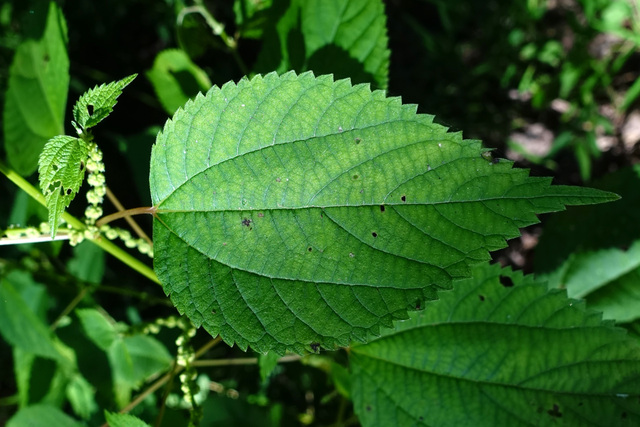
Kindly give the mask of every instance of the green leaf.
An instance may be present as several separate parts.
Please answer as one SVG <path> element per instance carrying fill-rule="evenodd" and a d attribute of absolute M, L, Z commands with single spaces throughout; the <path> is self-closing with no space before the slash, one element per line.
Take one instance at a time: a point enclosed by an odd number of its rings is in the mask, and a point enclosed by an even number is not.
<path fill-rule="evenodd" d="M 106 351 L 118 337 L 118 333 L 115 327 L 102 313 L 95 309 L 88 308 L 86 309 L 76 309 L 76 314 L 80 320 L 83 329 L 88 338 L 101 349 Z"/>
<path fill-rule="evenodd" d="M 148 424 L 136 417 L 132 415 L 128 414 L 112 413 L 108 411 L 105 411 L 105 417 L 109 427 L 148 427 Z"/>
<path fill-rule="evenodd" d="M 19 45 L 10 68 L 3 117 L 3 129 L 8 161 L 17 172 L 23 175 L 29 175 L 36 170 L 39 155 L 47 140 L 56 135 L 64 133 L 64 119 L 69 81 L 69 62 L 66 49 L 67 38 L 65 21 L 62 12 L 55 2 L 50 2 L 48 8 L 34 8 L 35 14 L 46 14 L 46 26 L 41 36 L 36 39 L 27 39 Z"/>
<path fill-rule="evenodd" d="M 49 213 L 49 220 L 52 238 L 55 237 L 60 219 L 65 209 L 75 197 L 84 179 L 85 171 L 85 164 L 88 154 L 88 147 L 86 142 L 81 139 L 63 135 L 59 135 L 49 140 L 44 147 L 39 159 L 39 177 L 41 189 L 45 197 Z"/>
<path fill-rule="evenodd" d="M 460 281 L 453 291 L 441 294 L 441 300 L 428 304 L 424 311 L 412 313 L 410 320 L 396 323 L 396 329 L 384 332 L 382 337 L 366 345 L 354 345 L 350 352 L 354 408 L 363 426 L 394 425 L 430 425 L 519 426 L 563 424 L 608 426 L 637 424 L 640 420 L 640 348 L 635 340 L 629 338 L 624 330 L 601 320 L 599 313 L 584 310 L 583 305 L 556 290 L 548 291 L 544 283 L 535 282 L 532 276 L 523 276 L 495 265 L 484 264 L 474 270 L 473 278 Z"/>
<path fill-rule="evenodd" d="M 64 356 L 60 353 L 60 349 L 53 340 L 52 334 L 44 324 L 28 306 L 8 279 L 0 279 L 0 335 L 11 345 L 39 356 L 60 361 L 64 360 Z"/>
<path fill-rule="evenodd" d="M 274 24 L 274 28 L 267 32 L 263 49 L 260 53 L 255 68 L 257 72 L 276 70 L 281 73 L 292 69 L 299 72 L 310 70 L 318 74 L 333 74 L 338 78 L 350 78 L 357 83 L 372 83 L 378 88 L 385 89 L 388 84 L 389 62 L 390 53 L 386 31 L 386 17 L 382 0 L 343 0 L 328 2 L 320 0 L 293 0 L 289 3 L 281 0 L 275 2 L 269 13 L 274 15 L 280 12 L 280 16 L 272 16 L 271 20 Z"/>
<path fill-rule="evenodd" d="M 87 419 L 98 410 L 98 407 L 94 397 L 96 391 L 92 385 L 83 377 L 79 374 L 72 375 L 72 377 L 66 387 L 66 395 L 75 413 L 83 419 Z"/>
<path fill-rule="evenodd" d="M 116 340 L 112 343 L 107 352 L 112 372 L 114 385 L 114 391 L 118 405 L 123 406 L 129 401 L 132 390 L 138 388 L 147 377 L 160 371 L 166 370 L 172 362 L 171 356 L 163 345 L 159 341 L 152 337 L 144 335 L 135 335 Z"/>
<path fill-rule="evenodd" d="M 123 89 L 134 80 L 137 74 L 133 74 L 118 81 L 113 82 L 94 87 L 83 94 L 75 104 L 73 110 L 74 119 L 80 127 L 84 130 L 94 126 L 107 117 L 112 111 Z"/>
<path fill-rule="evenodd" d="M 82 427 L 80 423 L 67 415 L 59 409 L 52 406 L 41 404 L 37 404 L 32 406 L 26 407 L 21 409 L 7 422 L 6 427 L 49 427 L 53 426 L 60 427 Z"/>
<path fill-rule="evenodd" d="M 155 60 L 152 69 L 147 72 L 147 76 L 151 82 L 156 93 L 164 109 L 170 114 L 174 114 L 177 109 L 183 105 L 190 99 L 194 97 L 201 91 L 205 91 L 211 87 L 211 83 L 206 73 L 193 62 L 184 51 L 175 49 L 160 51 Z"/>
<path fill-rule="evenodd" d="M 105 270 L 105 253 L 103 249 L 96 245 L 88 241 L 84 241 L 73 248 L 73 258 L 68 263 L 68 271 L 77 278 L 83 281 L 95 284 L 100 284 Z"/>
<path fill-rule="evenodd" d="M 260 354 L 258 357 L 258 363 L 261 380 L 264 383 L 271 375 L 274 371 L 278 364 L 279 355 L 271 352 L 264 354 Z"/>
<path fill-rule="evenodd" d="M 280 77 L 273 74 L 215 88 L 179 110 L 158 137 L 152 153 L 150 183 L 156 214 L 154 222 L 155 270 L 177 309 L 215 335 L 245 350 L 250 344 L 257 352 L 301 352 L 346 345 L 353 340 L 366 340 L 382 326 L 392 327 L 392 320 L 407 318 L 406 310 L 434 298 L 438 289 L 449 289 L 453 279 L 469 276 L 469 266 L 490 258 L 488 252 L 506 246 L 505 239 L 519 236 L 518 228 L 537 222 L 536 213 L 563 210 L 563 204 L 601 203 L 617 196 L 595 190 L 550 185 L 550 179 L 528 177 L 528 171 L 512 169 L 511 161 L 488 161 L 479 141 L 464 141 L 459 133 L 446 133 L 446 128 L 432 123 L 432 116 L 416 115 L 415 108 L 362 85 L 352 87 L 347 80 L 334 82 L 331 77 L 289 73 Z"/>

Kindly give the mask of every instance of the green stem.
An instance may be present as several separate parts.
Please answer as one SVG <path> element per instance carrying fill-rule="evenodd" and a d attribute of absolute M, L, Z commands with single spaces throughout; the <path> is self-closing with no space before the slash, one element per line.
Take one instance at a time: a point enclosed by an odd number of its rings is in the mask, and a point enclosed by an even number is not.
<path fill-rule="evenodd" d="M 125 264 L 157 284 L 161 283 L 152 269 L 107 239 L 98 238 L 100 239 L 89 240 Z M 46 201 L 44 195 L 21 176 L 7 166 L 2 162 L 0 162 L 0 172 L 35 200 L 46 207 Z M 62 217 L 67 223 L 77 230 L 81 231 L 86 228 L 83 222 L 71 215 L 65 212 Z"/>

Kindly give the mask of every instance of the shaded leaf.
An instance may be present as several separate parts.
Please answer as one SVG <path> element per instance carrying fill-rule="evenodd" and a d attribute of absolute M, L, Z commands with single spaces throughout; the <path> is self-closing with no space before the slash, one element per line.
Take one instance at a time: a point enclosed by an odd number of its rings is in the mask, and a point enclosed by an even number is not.
<path fill-rule="evenodd" d="M 85 333 L 89 339 L 101 349 L 106 351 L 118 337 L 118 332 L 112 323 L 101 313 L 97 309 L 88 308 L 86 309 L 78 309 L 75 311 L 81 323 Z"/>
<path fill-rule="evenodd" d="M 604 426 L 636 424 L 640 421 L 640 347 L 625 331 L 601 320 L 599 313 L 585 310 L 581 304 L 556 290 L 548 291 L 545 284 L 494 265 L 484 264 L 474 270 L 473 278 L 460 281 L 451 292 L 442 293 L 439 301 L 431 303 L 421 312 L 411 313 L 410 320 L 396 323 L 395 329 L 384 332 L 382 337 L 364 345 L 353 345 L 350 354 L 354 407 L 364 426 L 398 425 L 463 425 L 486 426 L 500 425 L 519 426 L 563 424 L 568 425 L 597 425 Z M 509 277 L 515 286 L 503 286 L 501 277 Z"/>
<path fill-rule="evenodd" d="M 86 142 L 81 139 L 63 135 L 53 137 L 47 142 L 39 158 L 39 177 L 41 189 L 45 197 L 49 214 L 49 221 L 52 238 L 55 237 L 60 219 L 65 209 L 75 197 L 84 179 L 85 171 L 85 164 L 88 154 L 88 147 Z"/>
<path fill-rule="evenodd" d="M 211 87 L 211 83 L 206 73 L 193 62 L 184 51 L 176 49 L 163 50 L 158 54 L 151 69 L 146 74 L 151 82 L 160 102 L 167 113 L 174 114 L 177 109 L 183 105 L 190 99 L 194 97 L 201 91 L 205 91 Z"/>
<path fill-rule="evenodd" d="M 72 377 L 66 387 L 66 395 L 75 413 L 83 419 L 87 419 L 98 410 L 98 407 L 94 397 L 96 391 L 92 385 L 83 377 L 79 374 L 72 375 Z"/>
<path fill-rule="evenodd" d="M 36 170 L 39 155 L 47 141 L 56 135 L 64 133 L 64 119 L 69 81 L 69 62 L 66 49 L 67 38 L 65 21 L 62 12 L 55 2 L 49 2 L 48 13 L 46 8 L 34 8 L 36 13 L 48 14 L 44 31 L 40 39 L 28 39 L 21 43 L 16 52 L 10 68 L 3 115 L 4 142 L 9 163 L 20 174 L 29 175 Z"/>
<path fill-rule="evenodd" d="M 133 74 L 118 81 L 113 82 L 94 87 L 83 94 L 75 104 L 73 110 L 74 119 L 82 129 L 87 129 L 96 125 L 108 116 L 112 111 L 123 89 L 134 80 L 137 74 Z"/>
<path fill-rule="evenodd" d="M 95 284 L 100 283 L 104 274 L 105 268 L 105 253 L 100 247 L 88 241 L 84 241 L 73 248 L 73 258 L 68 261 L 68 271 L 77 278 L 83 281 Z"/>
<path fill-rule="evenodd" d="M 432 122 L 433 117 L 415 114 L 416 107 L 344 80 L 335 82 L 330 77 L 288 73 L 279 77 L 273 74 L 215 88 L 179 110 L 158 136 L 152 154 L 150 184 L 156 213 L 154 222 L 155 270 L 178 310 L 228 343 L 281 354 L 288 350 L 300 353 L 344 345 L 353 340 L 365 340 L 425 301 L 436 298 L 436 290 L 450 288 L 452 279 L 469 276 L 469 266 L 489 258 L 488 251 L 505 247 L 505 239 L 519 236 L 519 228 L 537 222 L 536 213 L 562 210 L 565 204 L 597 203 L 615 199 L 616 195 L 583 188 L 550 186 L 550 179 L 528 177 L 528 171 L 512 169 L 510 161 L 487 161 L 479 141 L 464 141 L 459 133 L 447 133 L 447 129 Z"/>
<path fill-rule="evenodd" d="M 318 74 L 333 74 L 338 78 L 350 78 L 356 83 L 372 83 L 378 88 L 386 89 L 388 82 L 390 52 L 387 47 L 386 18 L 382 1 L 376 0 L 342 0 L 329 2 L 317 0 L 276 1 L 268 12 L 274 25 L 271 31 L 266 31 L 264 46 L 255 65 L 256 71 L 261 72 L 276 70 L 281 73 L 292 69 L 299 72 L 310 70 Z"/>
<path fill-rule="evenodd" d="M 49 427 L 53 426 L 60 427 L 79 427 L 83 425 L 67 415 L 59 409 L 53 406 L 42 404 L 37 404 L 20 409 L 7 423 L 6 427 Z"/>

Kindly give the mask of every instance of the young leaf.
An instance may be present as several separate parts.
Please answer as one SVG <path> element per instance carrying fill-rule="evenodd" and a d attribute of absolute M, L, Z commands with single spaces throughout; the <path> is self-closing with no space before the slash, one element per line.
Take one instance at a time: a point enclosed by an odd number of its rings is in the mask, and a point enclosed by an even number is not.
<path fill-rule="evenodd" d="M 94 87 L 83 94 L 75 104 L 73 110 L 73 115 L 76 122 L 83 130 L 94 126 L 107 117 L 112 111 L 123 89 L 134 80 L 137 74 L 133 74 L 118 81 L 113 82 Z"/>
<path fill-rule="evenodd" d="M 63 135 L 59 135 L 49 140 L 40 156 L 39 163 L 39 171 L 40 186 L 46 200 L 49 213 L 49 219 L 52 237 L 55 237 L 59 221 L 65 209 L 75 197 L 83 181 L 85 172 L 85 164 L 88 154 L 88 147 L 86 142 L 81 139 Z"/>
<path fill-rule="evenodd" d="M 174 114 L 177 109 L 186 103 L 188 99 L 195 97 L 200 90 L 205 91 L 211 87 L 211 83 L 206 73 L 194 63 L 184 51 L 176 49 L 163 50 L 158 54 L 154 62 L 153 68 L 147 72 L 147 77 L 151 82 L 160 102 L 166 111 L 170 114 Z"/>
<path fill-rule="evenodd" d="M 565 293 L 556 290 L 548 291 L 545 284 L 487 263 L 474 270 L 473 278 L 460 281 L 451 292 L 442 293 L 439 301 L 428 304 L 424 311 L 411 313 L 410 320 L 396 323 L 395 328 L 369 344 L 353 346 L 350 352 L 354 408 L 364 426 L 391 425 L 430 425 L 519 426 L 564 424 L 609 426 L 614 425 L 634 425 L 640 422 L 640 348 L 635 340 L 629 338 L 624 330 L 602 321 L 599 313 L 586 311 L 581 303 L 567 298 Z"/>
<path fill-rule="evenodd" d="M 565 204 L 597 203 L 616 199 L 615 195 L 595 190 L 550 185 L 550 179 L 528 177 L 528 171 L 512 169 L 511 162 L 486 160 L 479 141 L 468 141 L 432 122 L 432 116 L 416 115 L 415 108 L 362 85 L 352 86 L 347 80 L 333 82 L 332 77 L 289 73 L 279 77 L 275 73 L 214 88 L 177 112 L 158 136 L 152 155 L 150 180 L 153 202 L 157 210 L 154 223 L 155 271 L 179 311 L 214 334 L 245 349 L 250 345 L 259 352 L 315 351 L 365 339 L 424 302 L 436 298 L 436 289 L 449 289 L 453 279 L 468 276 L 470 265 L 489 259 L 488 251 L 505 247 L 505 239 L 519 236 L 518 228 L 537 222 L 536 213 L 561 210 Z"/>
<path fill-rule="evenodd" d="M 66 48 L 67 38 L 65 21 L 61 10 L 55 2 L 49 2 L 48 8 L 43 1 L 42 7 L 35 7 L 33 19 L 39 19 L 39 14 L 46 14 L 46 27 L 40 37 L 27 39 L 19 45 L 10 68 L 3 115 L 3 127 L 6 151 L 9 163 L 22 175 L 29 175 L 36 170 L 40 152 L 48 139 L 64 132 L 64 120 L 69 80 L 69 61 Z"/>

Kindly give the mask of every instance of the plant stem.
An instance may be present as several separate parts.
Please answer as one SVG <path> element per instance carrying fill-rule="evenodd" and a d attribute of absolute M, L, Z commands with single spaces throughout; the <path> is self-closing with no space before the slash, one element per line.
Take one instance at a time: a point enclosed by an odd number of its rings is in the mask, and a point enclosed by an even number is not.
<path fill-rule="evenodd" d="M 134 215 L 145 214 L 155 214 L 156 208 L 154 207 L 140 207 L 119 211 L 114 213 L 103 217 L 96 222 L 96 226 L 100 227 L 113 221 L 122 218 L 126 218 Z"/>
<path fill-rule="evenodd" d="M 54 321 L 50 326 L 50 330 L 52 331 L 56 329 L 58 324 L 64 316 L 68 315 L 76 306 L 80 303 L 87 293 L 88 289 L 86 286 L 76 296 L 67 306 Z"/>
<path fill-rule="evenodd" d="M 143 263 L 121 248 L 108 240 L 99 238 L 90 241 L 95 244 L 150 280 L 160 285 L 160 283 L 154 272 L 150 267 Z M 46 207 L 46 201 L 43 194 L 17 173 L 0 161 L 0 172 L 35 200 Z M 87 228 L 83 222 L 66 212 L 61 216 L 66 222 L 74 228 L 81 231 Z"/>
<path fill-rule="evenodd" d="M 127 221 L 130 226 L 139 237 L 144 239 L 152 248 L 153 246 L 153 242 L 137 223 L 131 216 L 125 216 L 125 220 Z M 125 209 L 113 192 L 111 191 L 109 187 L 106 187 L 106 194 L 111 203 L 114 205 L 119 212 L 125 211 Z M 100 223 L 100 221 L 97 222 Z"/>

